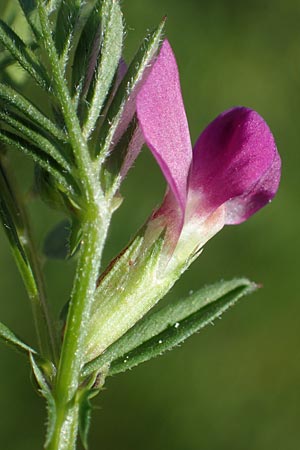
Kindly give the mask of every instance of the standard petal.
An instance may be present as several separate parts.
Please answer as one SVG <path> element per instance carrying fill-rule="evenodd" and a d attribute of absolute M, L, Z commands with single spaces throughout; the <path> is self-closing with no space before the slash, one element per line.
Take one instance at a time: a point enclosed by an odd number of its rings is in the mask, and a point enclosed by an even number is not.
<path fill-rule="evenodd" d="M 182 217 L 184 216 L 187 192 L 187 183 L 190 166 L 192 158 L 192 151 L 189 130 L 182 98 L 178 70 L 175 57 L 168 41 L 164 41 L 159 54 L 146 81 L 139 92 L 137 98 L 137 116 L 147 145 L 151 150 L 159 165 L 172 191 L 181 210 Z"/>
<path fill-rule="evenodd" d="M 195 195 L 198 191 L 201 200 L 200 204 L 203 211 L 197 211 L 199 215 L 204 211 L 209 213 L 228 201 L 228 223 L 239 223 L 247 218 L 271 199 L 275 194 L 279 183 L 280 173 L 280 160 L 272 134 L 268 126 L 259 114 L 252 110 L 242 107 L 238 107 L 227 111 L 218 116 L 204 131 L 200 136 L 194 148 L 193 164 L 190 179 L 190 189 Z"/>

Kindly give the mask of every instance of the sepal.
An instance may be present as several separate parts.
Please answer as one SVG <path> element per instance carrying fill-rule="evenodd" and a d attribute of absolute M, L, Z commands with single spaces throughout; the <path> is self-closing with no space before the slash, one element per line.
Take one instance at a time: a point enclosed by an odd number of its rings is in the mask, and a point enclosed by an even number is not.
<path fill-rule="evenodd" d="M 159 263 L 165 235 L 161 234 L 150 246 L 144 247 L 144 230 L 142 230 L 132 242 L 118 257 L 113 260 L 99 280 L 99 285 L 96 291 L 93 303 L 86 344 L 86 361 L 90 360 L 102 353 L 110 344 L 116 340 L 130 328 L 161 298 L 164 291 L 164 283 L 155 283 L 159 268 Z"/>

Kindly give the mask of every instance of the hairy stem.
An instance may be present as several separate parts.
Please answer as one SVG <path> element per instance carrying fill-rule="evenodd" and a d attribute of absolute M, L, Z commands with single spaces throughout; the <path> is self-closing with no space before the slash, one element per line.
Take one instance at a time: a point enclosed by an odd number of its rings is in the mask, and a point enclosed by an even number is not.
<path fill-rule="evenodd" d="M 47 52 L 52 71 L 53 78 L 56 94 L 61 106 L 62 113 L 64 117 L 68 133 L 70 143 L 72 147 L 77 166 L 83 193 L 86 197 L 87 202 L 92 201 L 96 198 L 95 196 L 101 197 L 102 191 L 98 188 L 97 175 L 93 168 L 92 161 L 87 143 L 82 134 L 80 124 L 66 81 L 63 68 L 52 38 L 51 30 L 51 26 L 45 9 L 43 3 L 39 0 L 39 13 L 43 34 L 44 40 L 43 44 Z"/>
<path fill-rule="evenodd" d="M 90 312 L 99 273 L 102 253 L 110 219 L 110 209 L 104 197 L 100 184 L 89 150 L 87 142 L 83 136 L 76 112 L 66 81 L 63 68 L 55 47 L 51 33 L 51 27 L 43 2 L 39 0 L 38 6 L 44 41 L 44 46 L 48 56 L 51 67 L 55 90 L 58 97 L 76 162 L 85 207 L 82 213 L 82 235 L 80 255 L 75 276 L 62 348 L 54 390 L 54 396 L 56 407 L 56 419 L 55 428 L 48 446 L 46 450 L 75 450 L 76 444 L 78 422 L 79 400 L 78 391 L 79 387 L 81 370 L 84 363 L 85 345 L 85 340 L 89 322 Z"/>
<path fill-rule="evenodd" d="M 103 221 L 97 209 L 90 208 L 90 212 L 87 216 L 85 221 L 82 242 L 82 246 L 76 273 L 64 338 L 54 395 L 56 403 L 57 413 L 56 427 L 51 441 L 47 450 L 68 450 L 75 449 L 76 443 L 76 435 L 74 428 L 79 406 L 76 394 L 79 387 L 79 381 L 81 369 L 84 362 L 84 356 L 85 340 L 90 314 L 90 308 L 96 286 L 101 256 L 107 232 L 108 224 L 108 220 Z"/>

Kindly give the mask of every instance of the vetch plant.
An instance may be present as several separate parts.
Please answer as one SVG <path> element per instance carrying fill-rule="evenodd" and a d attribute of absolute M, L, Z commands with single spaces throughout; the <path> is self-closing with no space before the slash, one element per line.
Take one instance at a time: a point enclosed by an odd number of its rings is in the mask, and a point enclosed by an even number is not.
<path fill-rule="evenodd" d="M 187 298 L 171 302 L 162 308 L 152 310 L 200 253 L 205 243 L 226 225 L 241 223 L 272 200 L 278 188 L 280 177 L 280 158 L 270 129 L 257 112 L 244 107 L 236 107 L 221 114 L 202 132 L 193 149 L 182 99 L 177 66 L 170 44 L 164 38 L 164 21 L 145 38 L 128 68 L 122 58 L 124 27 L 118 0 L 89 1 L 73 0 L 19 0 L 31 33 L 31 40 L 25 43 L 6 23 L 0 21 L 1 60 L 21 66 L 34 81 L 47 100 L 47 108 L 24 96 L 13 81 L 0 84 L 1 118 L 0 214 L 2 222 L 30 300 L 37 334 L 38 348 L 26 344 L 4 325 L 0 326 L 1 340 L 28 355 L 39 390 L 47 402 L 47 430 L 45 450 L 68 450 L 76 448 L 79 434 L 86 448 L 91 411 L 90 399 L 101 390 L 107 377 L 131 368 L 174 347 L 218 317 L 241 297 L 254 291 L 257 285 L 245 279 L 235 279 L 203 288 Z M 64 321 L 63 330 L 58 330 L 47 300 L 38 250 L 30 229 L 30 219 L 24 197 L 11 181 L 10 151 L 14 148 L 31 157 L 34 161 L 35 190 L 47 204 L 65 212 L 71 232 L 64 234 L 65 222 L 46 237 L 44 252 L 48 257 L 78 258 L 71 297 L 62 302 Z M 121 184 L 145 142 L 158 163 L 168 185 L 164 199 L 124 250 L 104 269 L 101 265 L 101 258 L 113 212 L 121 205 Z"/>

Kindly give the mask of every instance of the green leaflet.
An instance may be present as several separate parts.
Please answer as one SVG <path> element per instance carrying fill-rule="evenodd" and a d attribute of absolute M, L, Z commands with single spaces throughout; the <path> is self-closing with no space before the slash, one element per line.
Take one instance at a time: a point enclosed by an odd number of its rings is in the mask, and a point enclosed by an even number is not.
<path fill-rule="evenodd" d="M 67 172 L 71 172 L 72 168 L 66 159 L 58 149 L 57 143 L 51 141 L 51 137 L 47 138 L 34 129 L 33 130 L 34 126 L 23 118 L 11 112 L 4 112 L 0 111 L 0 120 L 19 132 L 26 138 L 30 140 L 37 147 L 56 161 L 61 167 L 61 171 Z"/>
<path fill-rule="evenodd" d="M 0 84 L 0 100 L 5 103 L 5 107 L 9 106 L 14 108 L 20 112 L 26 117 L 32 121 L 38 128 L 43 128 L 59 141 L 66 142 L 67 138 L 66 134 L 49 119 L 35 106 L 28 100 L 18 92 L 10 87 L 1 83 Z"/>
<path fill-rule="evenodd" d="M 10 178 L 9 173 L 6 169 L 1 158 L 0 161 L 0 219 L 2 223 L 4 231 L 8 239 L 12 253 L 24 284 L 31 303 L 34 321 L 37 329 L 39 344 L 42 354 L 50 358 L 55 357 L 55 350 L 56 340 L 54 327 L 51 327 L 50 317 L 45 298 L 42 281 L 42 276 L 40 271 L 35 248 L 32 241 L 28 218 L 26 214 L 21 197 L 15 185 Z"/>
<path fill-rule="evenodd" d="M 73 183 L 72 177 L 70 177 L 61 170 L 61 168 L 53 158 L 42 151 L 38 147 L 33 145 L 29 143 L 23 139 L 7 131 L 2 130 L 4 131 L 0 131 L 0 142 L 25 154 L 31 156 L 34 161 L 38 164 L 46 171 L 54 177 L 54 178 L 61 187 L 63 191 L 75 194 L 76 187 Z"/>
<path fill-rule="evenodd" d="M 109 151 L 115 133 L 122 119 L 122 128 L 124 128 L 120 134 L 122 135 L 125 131 L 130 122 L 133 117 L 135 110 L 135 106 L 134 101 L 136 93 L 136 88 L 141 81 L 159 48 L 162 39 L 165 22 L 164 20 L 157 28 L 145 38 L 129 67 L 119 87 L 109 108 L 104 122 L 102 128 L 100 138 L 100 145 L 98 151 L 101 160 L 105 159 Z"/>
<path fill-rule="evenodd" d="M 86 95 L 93 77 L 95 76 L 95 69 L 99 55 L 101 44 L 101 23 L 99 9 L 100 8 L 94 7 L 86 19 L 86 20 L 79 38 L 78 43 L 74 52 L 74 56 L 72 66 L 72 81 L 71 85 L 72 89 L 72 96 L 77 103 Z"/>
<path fill-rule="evenodd" d="M 0 42 L 10 53 L 13 57 L 35 80 L 43 89 L 49 89 L 50 85 L 50 81 L 45 70 L 38 61 L 34 53 L 30 49 L 14 31 L 4 22 L 0 19 Z"/>
<path fill-rule="evenodd" d="M 102 36 L 102 40 L 101 55 L 97 70 L 95 84 L 92 97 L 88 111 L 88 116 L 84 125 L 83 132 L 84 137 L 88 138 L 94 129 L 113 81 L 122 55 L 123 31 L 123 24 L 122 13 L 120 7 L 119 2 L 112 0 L 104 0 L 102 6 L 100 14 L 101 18 Z"/>
<path fill-rule="evenodd" d="M 37 363 L 32 353 L 30 353 L 30 360 L 32 368 L 34 375 L 39 387 L 40 394 L 44 397 L 46 401 L 48 414 L 47 415 L 47 428 L 46 435 L 45 448 L 50 442 L 55 428 L 56 416 L 56 404 L 46 378 L 44 374 Z"/>
<path fill-rule="evenodd" d="M 61 66 L 65 67 L 68 59 L 69 53 L 71 46 L 76 24 L 79 18 L 81 8 L 82 4 L 82 0 L 65 0 L 61 2 L 57 11 L 57 19 L 55 29 L 54 42 L 61 62 Z"/>
<path fill-rule="evenodd" d="M 100 356 L 86 365 L 83 372 L 83 377 L 101 368 L 106 364 L 110 364 L 109 376 L 124 371 L 161 354 L 179 344 L 193 334 L 209 324 L 237 302 L 243 296 L 252 292 L 257 289 L 256 285 L 246 279 L 235 279 L 230 281 L 222 282 L 203 288 L 185 299 L 172 302 L 160 310 L 149 313 L 117 341 L 113 344 Z"/>
<path fill-rule="evenodd" d="M 2 323 L 0 321 L 0 340 L 6 344 L 12 347 L 16 350 L 26 354 L 31 353 L 36 354 L 36 351 L 26 344 L 20 339 L 7 327 Z"/>
<path fill-rule="evenodd" d="M 104 163 L 101 175 L 101 180 L 105 191 L 109 192 L 109 195 L 113 197 L 119 188 L 123 178 L 126 176 L 128 170 L 132 165 L 140 149 L 137 145 L 137 137 L 140 133 L 138 121 L 136 116 L 134 116 L 127 129 L 109 155 Z"/>
<path fill-rule="evenodd" d="M 105 382 L 108 370 L 108 366 L 105 366 L 100 374 L 95 374 L 89 379 L 87 383 L 82 385 L 77 394 L 79 403 L 79 433 L 84 449 L 87 450 L 88 448 L 88 435 L 90 427 L 91 419 L 91 414 L 93 409 L 91 401 L 99 392 L 102 388 Z"/>
<path fill-rule="evenodd" d="M 91 399 L 92 395 L 89 391 L 86 391 L 81 397 L 79 411 L 79 433 L 84 449 L 87 450 L 88 448 L 88 435 L 90 427 L 91 419 L 92 407 L 90 399 Z"/>
<path fill-rule="evenodd" d="M 25 231 L 24 225 L 22 222 L 21 215 L 17 207 L 16 202 L 12 193 L 4 170 L 1 163 L 0 165 L 0 216 L 3 226 L 3 228 L 11 245 L 11 249 L 15 258 L 21 274 L 30 296 L 34 297 L 37 295 L 38 289 L 35 281 L 34 276 L 23 242 L 27 242 L 27 237 Z"/>

